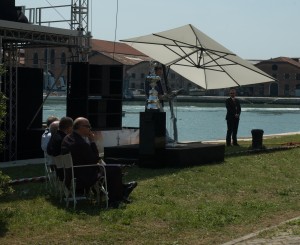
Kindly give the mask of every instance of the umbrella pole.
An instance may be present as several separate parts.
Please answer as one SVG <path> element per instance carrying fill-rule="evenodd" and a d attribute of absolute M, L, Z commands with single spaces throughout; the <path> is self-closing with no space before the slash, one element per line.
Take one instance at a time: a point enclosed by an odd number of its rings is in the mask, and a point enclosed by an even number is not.
<path fill-rule="evenodd" d="M 173 98 L 169 100 L 169 103 L 171 115 L 171 119 L 173 124 L 173 128 L 174 140 L 177 144 L 178 140 L 178 136 L 177 123 L 177 118 L 175 116 L 173 106 Z"/>
<path fill-rule="evenodd" d="M 168 99 L 170 110 L 171 115 L 171 119 L 173 126 L 173 134 L 174 140 L 177 144 L 178 140 L 178 136 L 177 123 L 177 118 L 175 116 L 173 103 L 174 97 L 172 97 Z M 167 90 L 166 93 L 169 94 L 171 93 L 170 88 L 168 84 L 168 77 L 166 71 L 166 66 L 164 65 L 162 65 L 164 78 L 166 90 Z"/>

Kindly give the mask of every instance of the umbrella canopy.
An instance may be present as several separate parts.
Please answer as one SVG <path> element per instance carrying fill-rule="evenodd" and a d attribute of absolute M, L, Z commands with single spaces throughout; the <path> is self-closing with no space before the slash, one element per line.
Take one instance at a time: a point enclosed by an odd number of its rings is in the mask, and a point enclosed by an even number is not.
<path fill-rule="evenodd" d="M 189 23 L 188 25 L 169 30 L 144 36 L 122 40 L 124 42 L 132 42 L 131 46 L 163 64 L 170 67 L 173 70 L 189 80 L 205 89 L 215 89 L 240 86 L 274 81 L 276 80 L 247 61 L 241 58 L 212 39 Z"/>

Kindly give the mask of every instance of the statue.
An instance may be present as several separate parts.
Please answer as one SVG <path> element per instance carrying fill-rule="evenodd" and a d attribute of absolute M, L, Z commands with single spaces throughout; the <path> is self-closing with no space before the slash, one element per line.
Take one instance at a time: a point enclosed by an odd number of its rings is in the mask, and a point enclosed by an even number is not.
<path fill-rule="evenodd" d="M 149 110 L 158 110 L 160 111 L 162 109 L 161 106 L 158 96 L 158 92 L 155 88 L 157 84 L 157 82 L 161 80 L 160 76 L 156 75 L 154 69 L 157 64 L 158 63 L 152 62 L 150 64 L 150 72 L 146 79 L 146 82 L 150 84 L 151 89 L 149 90 L 149 94 L 148 98 L 146 102 L 146 109 Z"/>

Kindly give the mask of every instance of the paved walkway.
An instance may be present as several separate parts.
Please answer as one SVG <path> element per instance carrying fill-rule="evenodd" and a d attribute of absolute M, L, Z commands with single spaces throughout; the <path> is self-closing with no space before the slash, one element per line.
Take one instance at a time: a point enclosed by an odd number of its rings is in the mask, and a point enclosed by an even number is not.
<path fill-rule="evenodd" d="M 247 235 L 222 244 L 223 245 L 300 245 L 300 235 L 293 235 L 291 231 L 287 231 L 284 227 L 284 225 L 290 222 L 296 221 L 300 220 L 300 216 L 295 218 L 294 218 L 281 223 L 278 225 L 273 226 L 269 228 L 258 231 Z M 264 233 L 261 235 L 262 232 L 271 231 L 275 231 L 271 233 L 274 234 L 272 237 L 267 237 L 267 235 L 263 235 Z"/>

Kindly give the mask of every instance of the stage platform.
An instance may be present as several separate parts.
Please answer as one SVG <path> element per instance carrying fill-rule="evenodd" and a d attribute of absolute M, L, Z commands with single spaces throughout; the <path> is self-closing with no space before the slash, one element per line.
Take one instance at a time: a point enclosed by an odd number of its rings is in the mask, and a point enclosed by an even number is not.
<path fill-rule="evenodd" d="M 219 163 L 224 161 L 225 145 L 223 144 L 210 144 L 198 142 L 194 142 L 190 143 L 185 143 L 169 144 L 163 149 L 156 149 L 154 154 L 148 155 L 144 155 L 140 154 L 139 144 L 131 145 L 114 146 L 108 147 L 104 147 L 104 161 L 108 163 L 136 164 L 142 167 L 154 168 L 167 167 L 186 167 L 190 166 L 210 164 L 215 163 Z"/>

